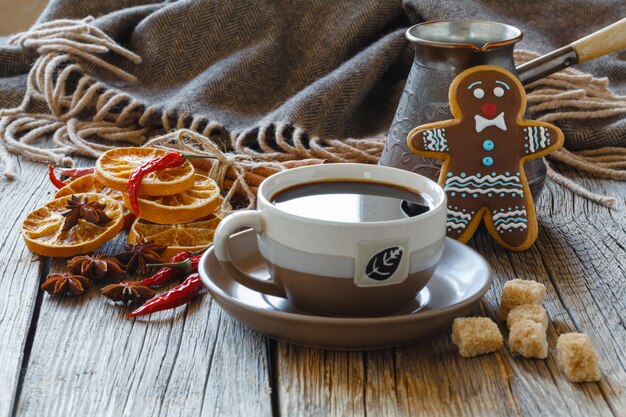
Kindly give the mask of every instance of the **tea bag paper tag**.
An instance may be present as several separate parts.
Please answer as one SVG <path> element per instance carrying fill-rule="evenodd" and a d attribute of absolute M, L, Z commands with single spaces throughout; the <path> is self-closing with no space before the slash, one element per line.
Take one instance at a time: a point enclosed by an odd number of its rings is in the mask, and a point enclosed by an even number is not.
<path fill-rule="evenodd" d="M 406 280 L 409 270 L 409 261 L 410 257 L 409 246 L 409 238 L 404 239 L 380 241 L 360 241 L 357 246 L 357 252 L 355 260 L 355 271 L 354 282 L 358 287 L 377 286 L 383 286 L 401 283 Z"/>

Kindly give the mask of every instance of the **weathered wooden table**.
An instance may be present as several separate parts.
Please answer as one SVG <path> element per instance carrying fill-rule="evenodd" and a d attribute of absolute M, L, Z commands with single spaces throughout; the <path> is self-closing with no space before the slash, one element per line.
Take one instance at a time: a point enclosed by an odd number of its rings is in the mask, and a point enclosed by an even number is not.
<path fill-rule="evenodd" d="M 208 294 L 186 307 L 134 321 L 124 320 L 125 309 L 107 304 L 96 289 L 83 298 L 53 299 L 39 289 L 41 281 L 51 271 L 62 271 L 64 260 L 39 259 L 25 248 L 18 229 L 25 215 L 52 197 L 53 189 L 45 176 L 45 166 L 21 161 L 21 178 L 11 183 L 0 179 L 0 228 L 0 416 L 184 416 L 350 416 L 441 415 L 626 416 L 626 214 L 623 209 L 607 210 L 549 183 L 538 205 L 540 236 L 535 246 L 524 253 L 507 253 L 481 232 L 471 244 L 490 261 L 497 276 L 478 313 L 495 318 L 502 284 L 512 278 L 534 279 L 547 285 L 546 306 L 551 323 L 547 333 L 551 352 L 547 360 L 514 359 L 505 347 L 496 353 L 466 360 L 458 355 L 447 332 L 409 347 L 369 352 L 329 352 L 299 347 L 266 339 L 226 315 Z M 571 331 L 588 332 L 600 354 L 604 377 L 600 383 L 572 384 L 559 371 L 554 357 L 557 335 Z M 626 184 L 601 180 L 583 179 L 573 171 L 567 171 L 575 180 L 595 190 L 617 196 L 624 207 Z M 121 238 L 102 249 L 110 252 L 123 243 Z"/>

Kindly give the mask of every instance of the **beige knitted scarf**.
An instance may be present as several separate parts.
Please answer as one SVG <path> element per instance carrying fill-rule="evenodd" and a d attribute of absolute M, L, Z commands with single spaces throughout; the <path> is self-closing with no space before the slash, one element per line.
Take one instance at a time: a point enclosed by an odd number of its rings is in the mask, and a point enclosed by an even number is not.
<path fill-rule="evenodd" d="M 180 114 L 174 124 L 171 117 L 177 109 L 158 109 L 149 107 L 113 86 L 115 79 L 130 83 L 138 82 L 135 77 L 101 58 L 106 53 L 117 54 L 134 63 L 141 63 L 140 57 L 117 44 L 101 30 L 91 24 L 92 17 L 81 20 L 57 20 L 36 25 L 29 30 L 10 38 L 9 44 L 36 49 L 39 56 L 29 72 L 26 92 L 21 104 L 14 108 L 0 110 L 0 162 L 6 178 L 13 179 L 17 177 L 11 153 L 36 161 L 71 166 L 74 160 L 68 155 L 83 155 L 95 158 L 108 149 L 129 144 L 140 145 L 146 143 L 148 134 L 162 134 L 177 129 L 187 128 L 186 138 L 192 137 L 198 152 L 220 152 L 226 164 L 257 163 L 312 158 L 326 159 L 330 162 L 354 162 L 377 163 L 384 145 L 384 135 L 367 139 L 324 139 L 308 135 L 302 129 L 289 123 L 260 126 L 256 137 L 260 151 L 253 150 L 244 143 L 251 132 L 228 132 L 229 143 L 217 144 L 209 138 L 215 130 L 229 131 L 203 114 Z M 529 85 L 528 99 L 530 112 L 544 112 L 539 121 L 565 121 L 573 119 L 593 119 L 626 114 L 626 97 L 613 94 L 608 87 L 608 81 L 570 68 Z M 626 180 L 626 148 L 606 147 L 598 149 L 573 152 L 563 149 L 552 154 L 549 158 L 601 177 Z M 554 181 L 578 194 L 608 207 L 615 203 L 615 199 L 593 193 L 560 174 L 549 165 L 548 175 Z M 180 135 L 153 138 L 149 143 L 163 147 L 176 147 L 185 142 Z M 147 122 L 156 115 L 162 119 L 163 132 L 148 132 Z M 519 50 L 514 57 L 520 63 L 528 61 L 539 55 Z M 268 131 L 271 127 L 273 140 L 280 150 L 268 143 Z M 225 146 L 233 153 L 229 157 L 219 149 Z M 45 144 L 51 137 L 53 146 Z"/>

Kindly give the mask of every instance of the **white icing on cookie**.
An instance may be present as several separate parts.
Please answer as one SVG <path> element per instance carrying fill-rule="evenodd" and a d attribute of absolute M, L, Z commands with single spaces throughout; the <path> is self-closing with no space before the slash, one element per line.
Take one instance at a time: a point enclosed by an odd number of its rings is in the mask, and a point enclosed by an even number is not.
<path fill-rule="evenodd" d="M 499 128 L 504 131 L 508 130 L 507 129 L 506 124 L 504 118 L 504 111 L 497 116 L 493 119 L 487 119 L 479 115 L 475 115 L 476 128 L 476 132 L 479 133 L 486 128 L 490 126 L 495 126 Z"/>

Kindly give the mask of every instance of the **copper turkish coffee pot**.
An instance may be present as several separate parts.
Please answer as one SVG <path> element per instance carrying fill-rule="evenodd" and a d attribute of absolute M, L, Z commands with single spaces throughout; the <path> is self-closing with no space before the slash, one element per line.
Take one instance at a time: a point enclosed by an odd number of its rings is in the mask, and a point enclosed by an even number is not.
<path fill-rule="evenodd" d="M 437 180 L 439 173 L 440 162 L 414 154 L 407 148 L 406 137 L 415 126 L 451 118 L 448 96 L 449 86 L 457 74 L 470 67 L 480 65 L 494 65 L 502 67 L 517 75 L 523 84 L 527 84 L 565 68 L 626 48 L 626 18 L 557 50 L 515 68 L 513 57 L 514 45 L 524 37 L 519 29 L 509 25 L 489 21 L 467 20 L 432 21 L 413 26 L 407 30 L 406 37 L 415 47 L 414 61 L 395 115 L 387 136 L 387 140 L 379 164 L 409 170 Z M 543 187 L 547 170 L 543 158 L 528 161 L 524 166 L 532 194 L 536 201 Z"/>

